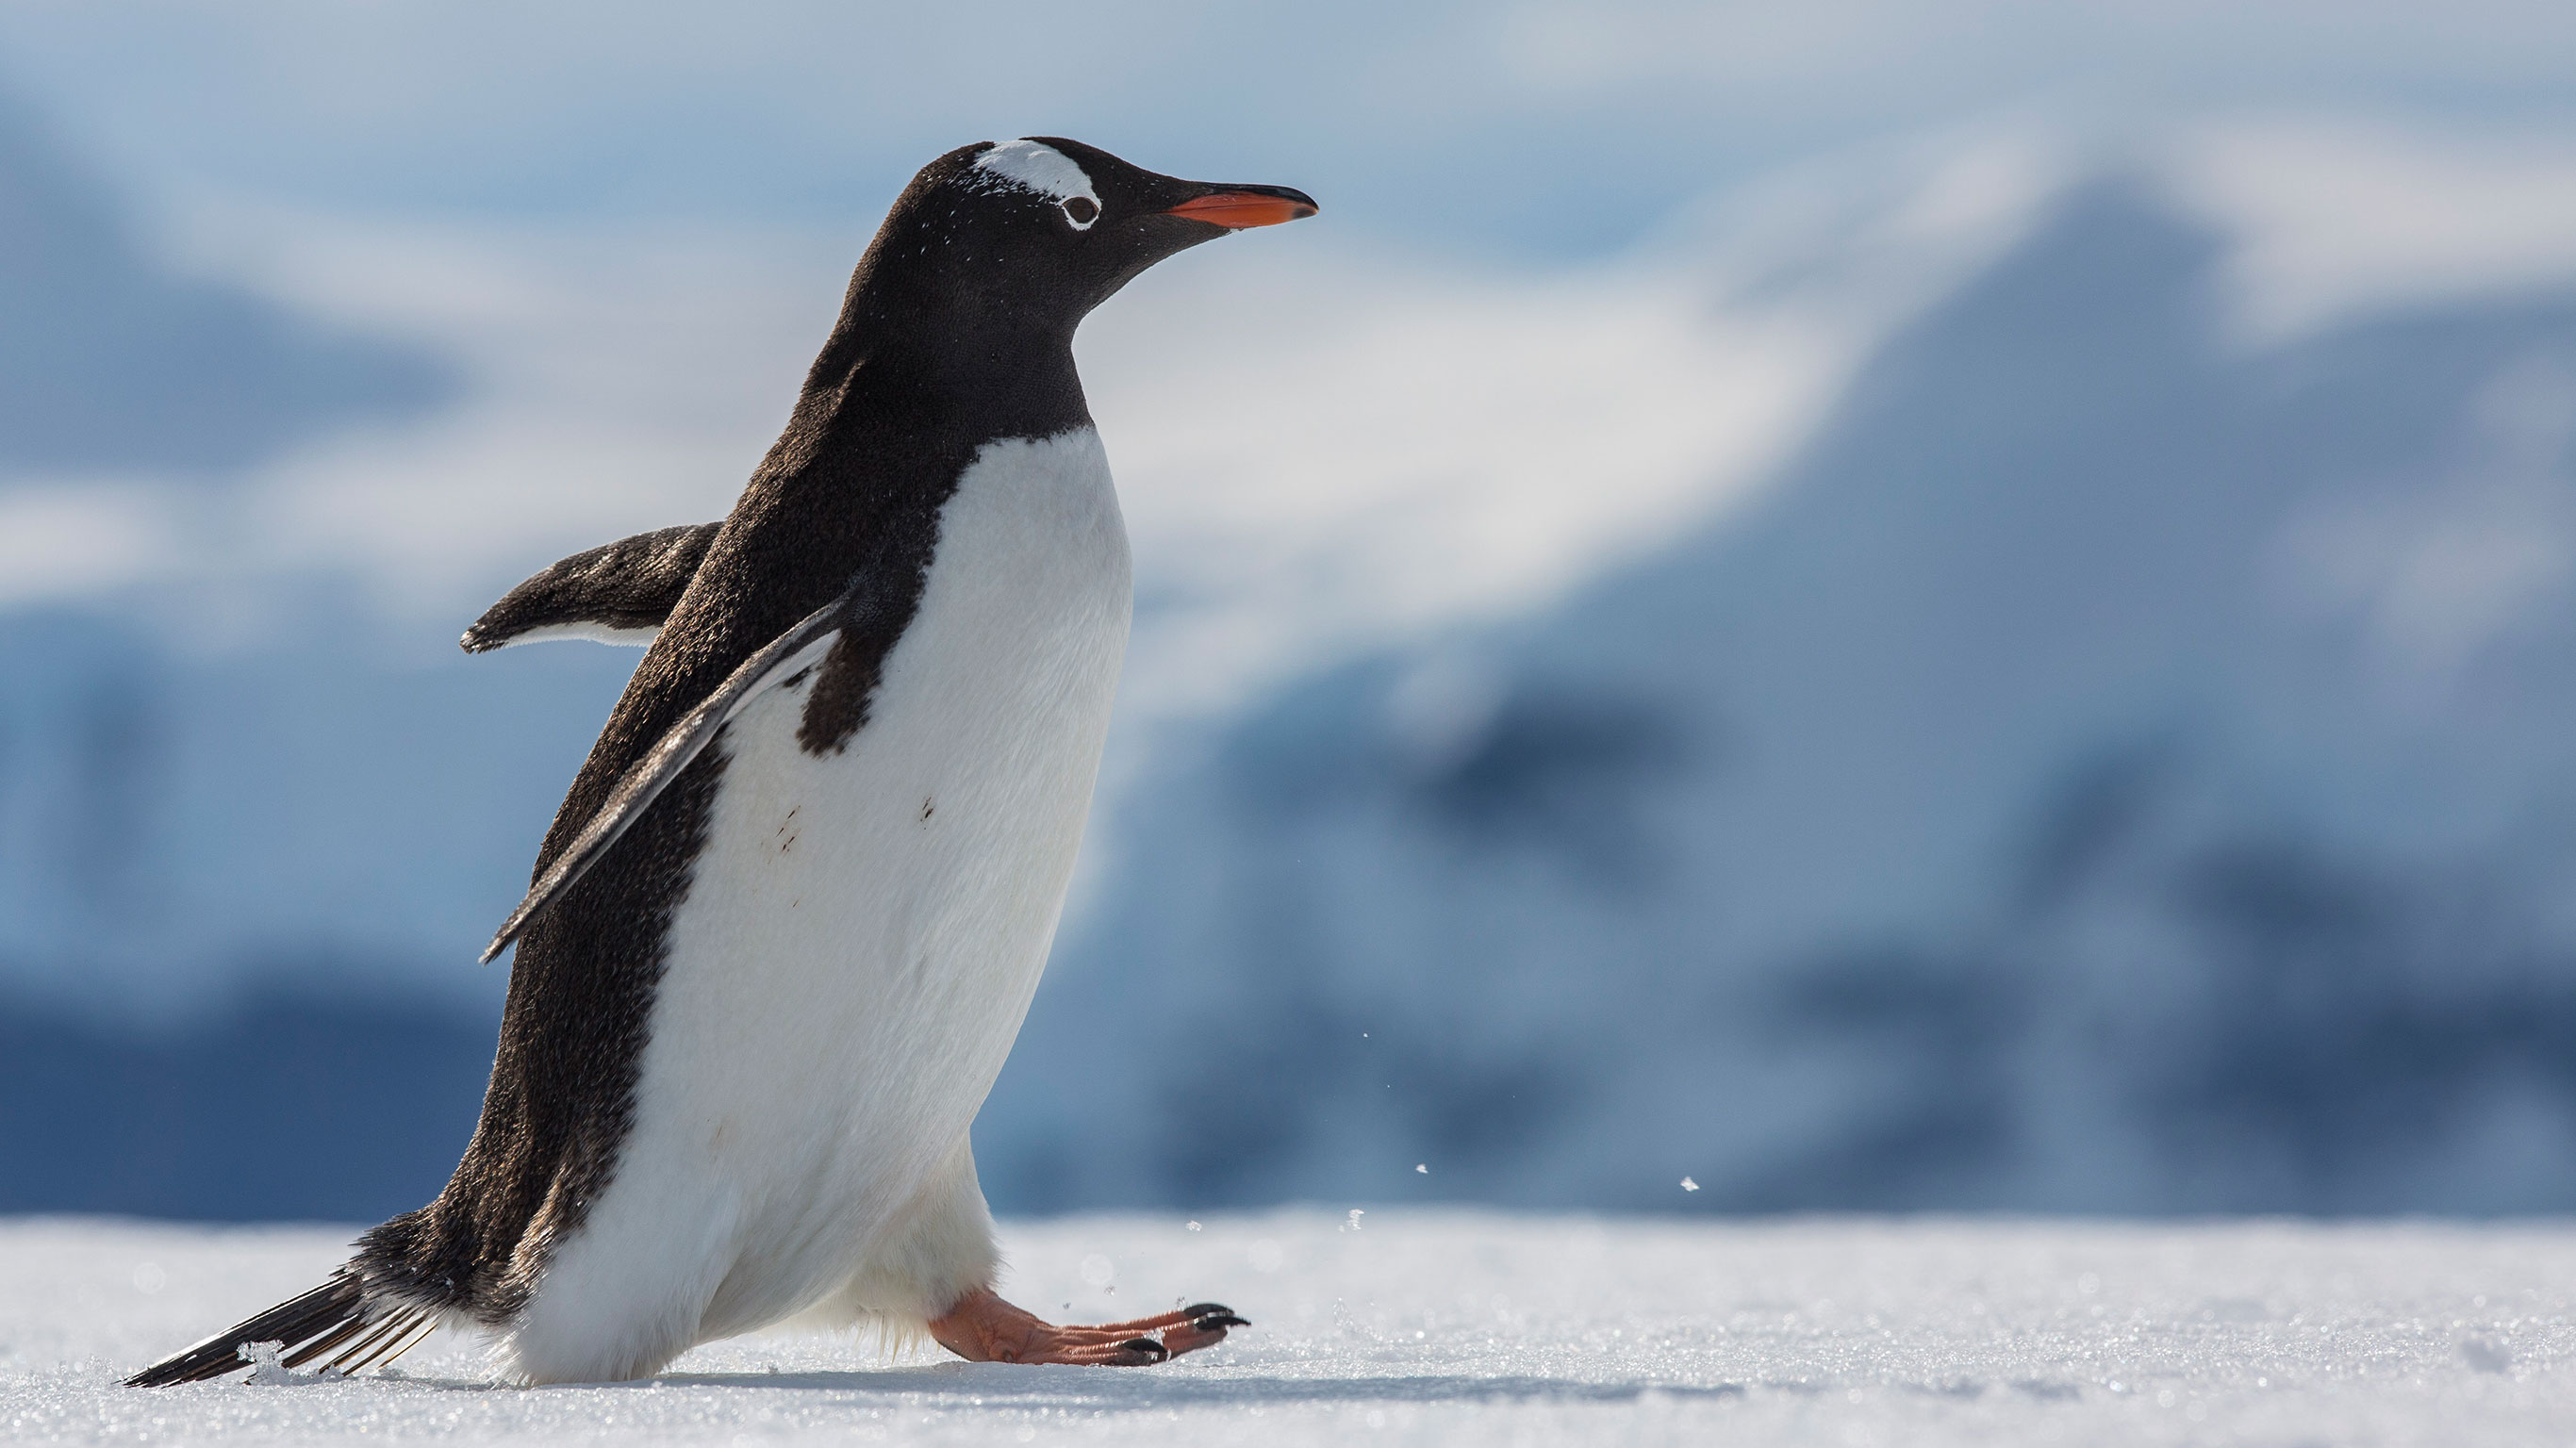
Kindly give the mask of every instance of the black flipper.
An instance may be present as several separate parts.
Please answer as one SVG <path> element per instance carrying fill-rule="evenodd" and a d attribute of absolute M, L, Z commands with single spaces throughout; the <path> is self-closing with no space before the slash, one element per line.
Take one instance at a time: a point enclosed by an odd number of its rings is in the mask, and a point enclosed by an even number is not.
<path fill-rule="evenodd" d="M 129 1387 L 154 1387 L 214 1379 L 252 1367 L 242 1350 L 255 1343 L 281 1344 L 280 1365 L 294 1369 L 319 1358 L 323 1368 L 347 1373 L 398 1356 L 426 1336 L 438 1315 L 421 1308 L 401 1306 L 370 1314 L 360 1278 L 343 1270 L 319 1286 L 144 1369 L 125 1381 Z"/>
<path fill-rule="evenodd" d="M 588 871 L 716 736 L 722 727 L 765 688 L 820 665 L 859 600 L 855 591 L 819 609 L 741 663 L 713 693 L 673 724 L 654 745 L 625 772 L 605 802 L 533 886 L 497 932 L 479 959 L 489 964 L 514 940 L 534 914 Z"/>
<path fill-rule="evenodd" d="M 469 654 L 542 638 L 583 637 L 606 642 L 648 643 L 669 615 L 699 567 L 722 524 L 718 522 L 646 532 L 567 557 L 515 586 L 468 628 L 460 643 Z"/>

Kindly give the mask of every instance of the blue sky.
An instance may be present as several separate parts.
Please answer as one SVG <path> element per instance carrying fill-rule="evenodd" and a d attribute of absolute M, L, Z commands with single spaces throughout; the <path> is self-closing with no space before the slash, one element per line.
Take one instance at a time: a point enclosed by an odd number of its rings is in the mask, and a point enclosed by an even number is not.
<path fill-rule="evenodd" d="M 2547 3 L 2215 3 L 2211 0 L 1814 4 L 1016 5 L 394 3 L 22 0 L 0 12 L 0 80 L 53 112 L 73 138 L 148 194 L 243 193 L 316 207 L 410 215 L 712 217 L 863 226 L 900 178 L 929 155 L 969 139 L 1034 131 L 1076 134 L 1178 172 L 1294 180 L 1325 199 L 1339 225 L 1463 256 L 1561 260 L 1615 249 L 1703 190 L 1824 150 L 1969 120 L 2044 112 L 2056 126 L 2117 128 L 2178 113 L 2277 109 L 2396 112 L 2442 121 L 2560 127 L 2576 108 L 2576 9 Z"/>

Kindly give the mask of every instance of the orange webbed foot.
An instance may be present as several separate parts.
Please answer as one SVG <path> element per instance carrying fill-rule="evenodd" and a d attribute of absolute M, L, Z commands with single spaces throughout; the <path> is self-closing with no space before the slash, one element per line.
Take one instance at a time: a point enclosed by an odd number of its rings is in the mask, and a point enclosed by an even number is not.
<path fill-rule="evenodd" d="M 1112 1324 L 1060 1326 L 1049 1324 L 986 1289 L 976 1289 L 928 1326 L 933 1339 L 968 1361 L 1135 1366 L 1153 1365 L 1224 1340 L 1230 1328 L 1250 1325 L 1221 1304 L 1201 1303 L 1155 1316 Z"/>

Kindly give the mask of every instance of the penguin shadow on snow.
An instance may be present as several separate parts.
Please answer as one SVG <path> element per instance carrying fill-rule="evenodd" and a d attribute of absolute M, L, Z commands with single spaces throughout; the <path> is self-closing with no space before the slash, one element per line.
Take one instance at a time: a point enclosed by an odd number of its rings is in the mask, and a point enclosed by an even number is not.
<path fill-rule="evenodd" d="M 1095 1411 L 1143 1411 L 1163 1408 L 1352 1402 L 1411 1403 L 1511 1402 L 1616 1403 L 1635 1401 L 1652 1392 L 1687 1397 L 1733 1397 L 1747 1394 L 1750 1384 L 1689 1384 L 1640 1379 L 1598 1381 L 1525 1375 L 1489 1376 L 1461 1374 L 1319 1377 L 1236 1376 L 1211 1362 L 1192 1373 L 1104 1373 L 1085 1366 L 1026 1366 L 956 1362 L 878 1370 L 691 1374 L 673 1373 L 651 1381 L 671 1386 L 779 1389 L 915 1396 L 926 1407 L 994 1406 L 1077 1407 Z M 1264 1372 L 1268 1364 L 1245 1364 L 1237 1371 Z"/>

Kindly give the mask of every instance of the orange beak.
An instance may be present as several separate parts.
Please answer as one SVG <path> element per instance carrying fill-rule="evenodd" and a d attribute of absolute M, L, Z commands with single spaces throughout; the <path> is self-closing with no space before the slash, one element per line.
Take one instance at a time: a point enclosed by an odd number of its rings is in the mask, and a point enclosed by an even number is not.
<path fill-rule="evenodd" d="M 1247 191 L 1224 191 L 1193 199 L 1163 213 L 1213 224 L 1231 230 L 1280 224 L 1317 214 L 1318 207 L 1301 196 L 1283 196 Z"/>

